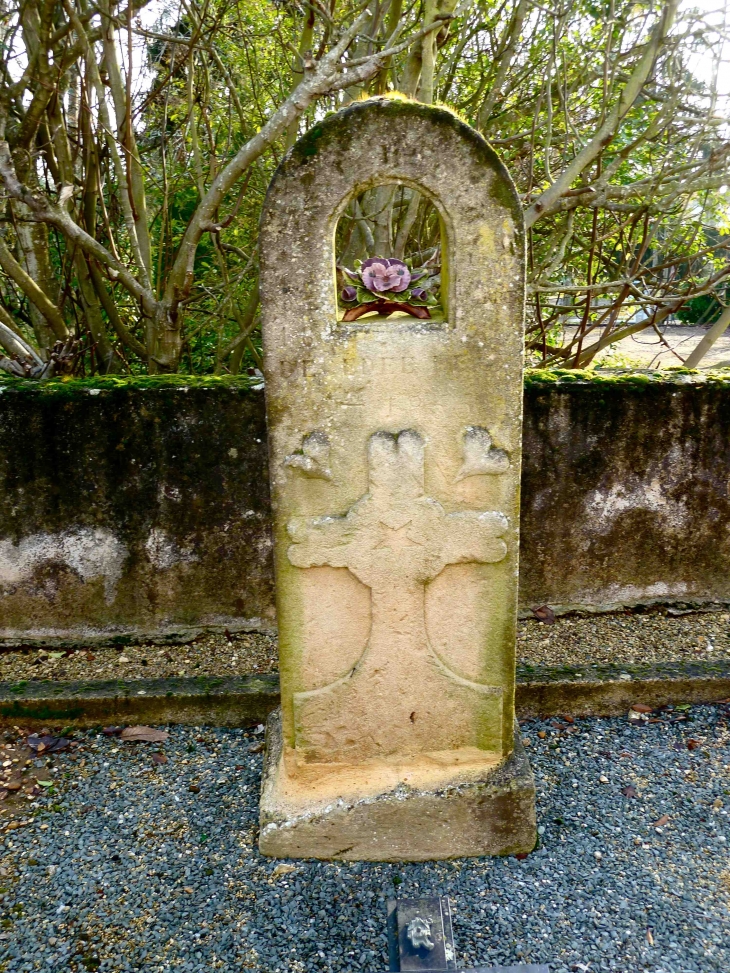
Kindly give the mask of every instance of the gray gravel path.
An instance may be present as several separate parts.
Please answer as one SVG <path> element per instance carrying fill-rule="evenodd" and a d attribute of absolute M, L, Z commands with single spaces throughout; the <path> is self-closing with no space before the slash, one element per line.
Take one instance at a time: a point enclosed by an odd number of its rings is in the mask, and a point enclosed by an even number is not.
<path fill-rule="evenodd" d="M 385 971 L 385 898 L 449 893 L 454 904 L 457 947 L 464 965 L 547 961 L 552 973 L 612 971 L 667 973 L 730 971 L 730 821 L 730 738 L 728 706 L 665 711 L 657 721 L 636 727 L 619 718 L 525 724 L 537 785 L 541 847 L 527 858 L 392 865 L 278 862 L 258 857 L 256 845 L 261 736 L 251 732 L 173 727 L 165 745 L 127 744 L 92 733 L 75 735 L 76 750 L 56 755 L 45 774 L 57 782 L 33 799 L 3 805 L 0 833 L 1 902 L 0 968 L 6 973 L 81 971 L 292 971 Z M 163 750 L 168 762 L 154 765 L 152 751 Z"/>

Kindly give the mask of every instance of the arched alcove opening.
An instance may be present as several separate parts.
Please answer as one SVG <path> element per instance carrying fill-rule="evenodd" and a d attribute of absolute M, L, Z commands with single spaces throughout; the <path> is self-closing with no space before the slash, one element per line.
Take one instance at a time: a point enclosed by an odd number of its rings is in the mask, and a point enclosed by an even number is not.
<path fill-rule="evenodd" d="M 447 242 L 441 215 L 430 198 L 413 186 L 398 182 L 379 185 L 366 190 L 351 199 L 338 220 L 335 238 L 338 318 L 344 321 L 353 321 L 365 316 L 404 317 L 436 321 L 445 319 Z"/>

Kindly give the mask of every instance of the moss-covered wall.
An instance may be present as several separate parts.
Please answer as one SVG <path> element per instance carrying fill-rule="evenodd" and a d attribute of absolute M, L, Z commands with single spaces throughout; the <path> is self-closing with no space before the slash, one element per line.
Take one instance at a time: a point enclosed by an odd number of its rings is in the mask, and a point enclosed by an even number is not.
<path fill-rule="evenodd" d="M 273 620 L 266 443 L 263 391 L 250 390 L 248 381 L 185 381 L 175 378 L 37 384 L 4 381 L 0 386 L 0 637 L 13 640 L 20 632 L 38 638 L 135 631 L 179 631 L 201 625 L 271 625 Z"/>
<path fill-rule="evenodd" d="M 0 383 L 0 640 L 75 638 L 99 634 L 180 632 L 201 626 L 266 627 L 273 625 L 273 588 L 265 424 L 263 393 L 245 380 L 186 380 L 175 378 L 33 384 L 9 381 Z M 523 607 L 539 605 L 604 607 L 645 602 L 730 602 L 730 383 L 678 373 L 668 380 L 644 375 L 604 377 L 532 373 L 526 383 L 522 503 L 521 600 Z"/>

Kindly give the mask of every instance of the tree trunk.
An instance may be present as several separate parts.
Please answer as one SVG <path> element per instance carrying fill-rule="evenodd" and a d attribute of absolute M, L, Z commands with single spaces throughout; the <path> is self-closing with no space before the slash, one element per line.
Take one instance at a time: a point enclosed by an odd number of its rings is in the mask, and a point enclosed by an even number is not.
<path fill-rule="evenodd" d="M 726 307 L 718 319 L 703 337 L 695 348 L 685 360 L 684 365 L 689 368 L 695 368 L 709 352 L 730 325 L 730 307 Z"/>
<path fill-rule="evenodd" d="M 58 304 L 59 297 L 56 279 L 50 261 L 50 250 L 49 229 L 46 223 L 30 221 L 27 207 L 22 203 L 15 201 L 11 203 L 17 238 L 16 256 L 21 267 L 38 286 L 54 305 Z M 29 314 L 38 348 L 44 361 L 48 359 L 50 352 L 57 337 L 47 318 L 34 303 L 29 302 Z"/>

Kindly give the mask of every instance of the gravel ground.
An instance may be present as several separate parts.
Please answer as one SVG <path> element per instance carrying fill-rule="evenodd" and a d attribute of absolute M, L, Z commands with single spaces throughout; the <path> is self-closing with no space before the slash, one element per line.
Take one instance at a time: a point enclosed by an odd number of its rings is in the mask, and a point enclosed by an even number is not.
<path fill-rule="evenodd" d="M 39 796 L 9 797 L 0 807 L 0 875 L 3 915 L 0 937 L 0 967 L 5 973 L 87 971 L 200 971 L 246 969 L 259 973 L 381 972 L 386 969 L 385 900 L 392 896 L 450 895 L 454 906 L 457 949 L 463 965 L 547 961 L 552 973 L 615 971 L 622 973 L 726 973 L 730 968 L 730 874 L 726 839 L 730 839 L 730 706 L 668 709 L 635 727 L 624 718 L 531 722 L 523 727 L 536 776 L 541 848 L 524 858 L 388 865 L 273 861 L 257 856 L 256 843 L 262 736 L 254 732 L 173 727 L 164 745 L 129 744 L 93 733 L 75 733 L 73 750 L 31 763 L 27 772 L 57 781 Z"/>
<path fill-rule="evenodd" d="M 519 624 L 517 655 L 520 662 L 538 665 L 577 665 L 595 663 L 644 663 L 713 660 L 730 657 L 730 614 L 723 612 L 700 612 L 677 616 L 658 610 L 645 613 L 622 613 L 558 618 L 553 626 L 527 619 Z"/>
<path fill-rule="evenodd" d="M 216 634 L 204 635 L 192 642 L 174 645 L 137 644 L 122 647 L 98 646 L 77 649 L 27 648 L 0 651 L 0 682 L 24 679 L 89 680 L 152 678 L 168 678 L 181 676 L 220 675 L 243 675 L 276 671 L 278 667 L 278 649 L 276 636 L 259 633 L 238 633 L 227 636 Z"/>
<path fill-rule="evenodd" d="M 592 662 L 642 663 L 711 660 L 730 657 L 730 613 L 704 612 L 672 617 L 662 610 L 643 614 L 608 614 L 579 617 L 559 617 L 552 626 L 529 619 L 519 622 L 517 654 L 519 662 L 537 665 L 588 664 Z M 74 680 L 151 678 L 206 675 L 225 676 L 275 672 L 279 666 L 276 636 L 257 633 L 240 633 L 228 635 L 207 634 L 190 643 L 165 646 L 142 644 L 119 647 L 93 647 L 70 650 L 29 648 L 0 651 L 0 681 L 39 679 Z"/>

